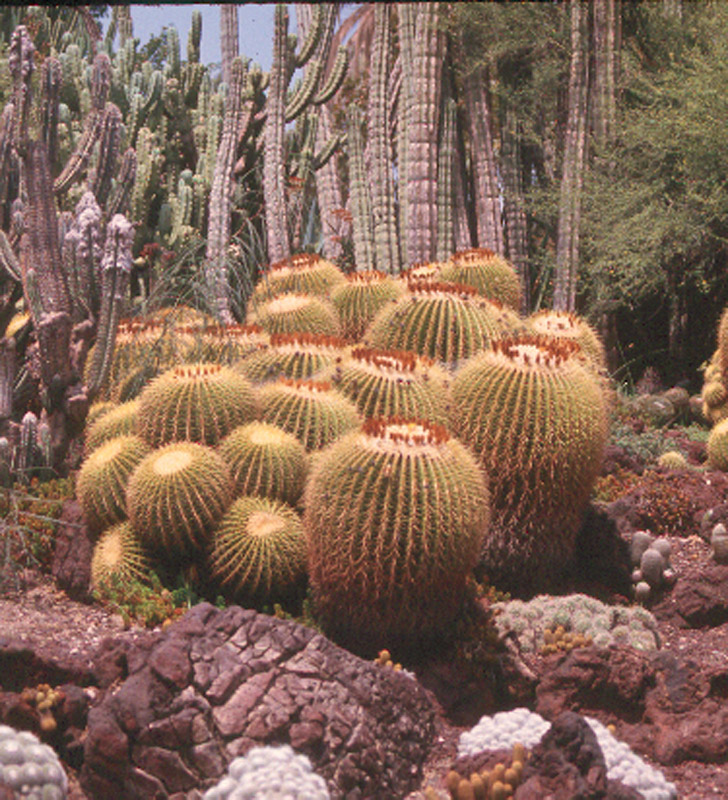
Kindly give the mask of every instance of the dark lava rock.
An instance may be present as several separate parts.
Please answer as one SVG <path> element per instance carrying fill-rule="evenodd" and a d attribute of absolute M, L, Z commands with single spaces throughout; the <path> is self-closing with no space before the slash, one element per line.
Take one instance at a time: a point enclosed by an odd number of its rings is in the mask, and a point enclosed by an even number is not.
<path fill-rule="evenodd" d="M 405 674 L 385 669 L 348 653 L 314 631 L 297 624 L 233 606 L 223 611 L 202 603 L 137 651 L 132 644 L 124 657 L 129 676 L 90 711 L 81 784 L 89 798 L 125 797 L 129 800 L 155 798 L 191 799 L 221 778 L 231 760 L 258 744 L 288 744 L 311 759 L 315 771 L 326 779 L 332 798 L 368 798 L 401 797 L 417 787 L 422 767 L 435 735 L 433 707 L 424 689 Z"/>
<path fill-rule="evenodd" d="M 728 565 L 710 564 L 702 565 L 699 571 L 693 572 L 688 576 L 679 578 L 670 596 L 657 605 L 652 610 L 658 620 L 671 622 L 679 627 L 716 627 L 728 622 Z"/>
<path fill-rule="evenodd" d="M 91 599 L 89 591 L 91 558 L 93 553 L 93 544 L 79 503 L 76 499 L 68 501 L 64 504 L 56 535 L 54 552 L 51 568 L 52 574 L 60 588 L 64 589 L 68 596 L 78 601 L 87 602 Z"/>

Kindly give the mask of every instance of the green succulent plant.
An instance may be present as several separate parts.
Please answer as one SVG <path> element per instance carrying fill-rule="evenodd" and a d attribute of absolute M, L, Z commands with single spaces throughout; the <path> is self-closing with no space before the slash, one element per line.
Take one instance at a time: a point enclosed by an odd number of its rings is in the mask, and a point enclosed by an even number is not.
<path fill-rule="evenodd" d="M 606 352 L 603 344 L 597 332 L 581 317 L 571 312 L 551 310 L 541 310 L 530 316 L 526 321 L 527 325 L 534 334 L 550 337 L 570 339 L 577 342 L 586 356 L 600 369 L 606 369 Z"/>
<path fill-rule="evenodd" d="M 208 545 L 212 530 L 232 501 L 232 479 L 225 461 L 211 448 L 197 443 L 176 442 L 153 451 L 144 458 L 131 475 L 127 489 L 127 509 L 130 523 L 145 547 L 165 560 L 195 557 Z"/>
<path fill-rule="evenodd" d="M 118 436 L 129 435 L 136 433 L 138 426 L 138 417 L 139 401 L 135 399 L 118 405 L 96 418 L 86 429 L 85 443 L 88 452 L 95 450 L 107 441 Z"/>
<path fill-rule="evenodd" d="M 708 464 L 711 468 L 724 471 L 728 471 L 728 419 L 723 419 L 716 424 L 711 431 L 707 441 Z"/>
<path fill-rule="evenodd" d="M 341 331 L 337 315 L 333 306 L 328 300 L 312 295 L 292 292 L 275 296 L 250 313 L 247 321 L 258 325 L 271 334 L 309 333 L 327 336 L 339 336 Z"/>
<path fill-rule="evenodd" d="M 456 373 L 452 384 L 451 427 L 461 439 L 469 444 L 490 478 L 492 523 L 481 560 L 490 580 L 503 589 L 519 591 L 531 580 L 536 583 L 557 572 L 572 558 L 576 535 L 594 483 L 599 473 L 608 434 L 607 403 L 598 375 L 579 358 L 579 346 L 570 340 L 527 336 L 493 342 L 492 349 L 475 356 Z"/>
<path fill-rule="evenodd" d="M 0 725 L 0 781 L 9 787 L 16 797 L 41 798 L 49 800 L 64 800 L 68 795 L 68 780 L 63 767 L 54 749 L 46 744 L 42 744 L 35 735 L 27 731 L 19 731 L 7 725 Z"/>
<path fill-rule="evenodd" d="M 283 501 L 294 506 L 302 494 L 310 460 L 303 445 L 293 434 L 265 422 L 255 421 L 233 430 L 219 445 L 218 451 L 230 469 L 234 484 L 234 490 L 237 495 L 255 495 Z"/>
<path fill-rule="evenodd" d="M 198 363 L 174 367 L 153 380 L 140 394 L 138 416 L 140 434 L 153 448 L 174 441 L 191 441 L 214 446 L 236 427 L 257 417 L 258 407 L 254 389 L 246 378 L 228 367 L 212 363 Z"/>
<path fill-rule="evenodd" d="M 262 420 L 291 433 L 304 444 L 307 450 L 317 450 L 327 445 L 361 423 L 361 419 L 355 405 L 331 386 L 329 382 L 282 380 L 262 387 L 259 394 Z"/>
<path fill-rule="evenodd" d="M 325 296 L 336 286 L 345 282 L 345 275 L 335 264 L 316 254 L 303 253 L 294 255 L 283 261 L 273 264 L 264 271 L 254 290 L 252 301 L 255 305 L 267 301 L 278 295 L 291 292 L 305 294 Z"/>
<path fill-rule="evenodd" d="M 472 454 L 443 428 L 425 421 L 368 419 L 361 430 L 351 433 L 327 448 L 316 458 L 305 492 L 304 525 L 307 537 L 309 577 L 318 614 L 333 637 L 356 647 L 382 648 L 384 642 L 416 643 L 447 632 L 462 606 L 467 576 L 477 559 L 488 523 L 488 497 L 485 479 Z"/>
<path fill-rule="evenodd" d="M 472 286 L 481 295 L 490 299 L 496 300 L 517 312 L 520 308 L 521 296 L 521 283 L 517 273 L 508 261 L 487 248 L 473 248 L 456 252 L 440 269 L 439 280 Z"/>
<path fill-rule="evenodd" d="M 150 560 L 144 547 L 127 519 L 110 527 L 104 531 L 94 546 L 91 563 L 91 588 L 96 589 L 113 580 L 122 581 L 145 580 L 150 573 Z"/>
<path fill-rule="evenodd" d="M 330 298 L 338 314 L 343 335 L 348 341 L 355 342 L 362 337 L 367 327 L 382 307 L 400 297 L 406 290 L 405 285 L 385 273 L 373 270 L 353 273 L 347 276 L 346 283 L 338 285 L 332 290 Z"/>
<path fill-rule="evenodd" d="M 96 532 L 126 518 L 126 487 L 132 471 L 150 451 L 149 445 L 137 436 L 130 435 L 112 438 L 91 453 L 82 464 L 78 474 L 76 486 L 77 496 L 91 530 Z"/>
<path fill-rule="evenodd" d="M 211 576 L 220 586 L 223 592 L 234 599 L 267 602 L 282 598 L 301 586 L 306 574 L 306 544 L 300 517 L 294 509 L 279 500 L 264 497 L 244 496 L 234 501 L 215 529 L 212 538 L 209 561 Z"/>

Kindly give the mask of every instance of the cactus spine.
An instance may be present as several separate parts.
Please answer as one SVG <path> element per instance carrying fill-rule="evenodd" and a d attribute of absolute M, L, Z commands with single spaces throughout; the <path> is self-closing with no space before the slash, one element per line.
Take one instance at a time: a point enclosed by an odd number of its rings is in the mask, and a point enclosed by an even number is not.
<path fill-rule="evenodd" d="M 348 275 L 346 283 L 335 287 L 331 293 L 331 300 L 338 313 L 343 336 L 350 341 L 358 341 L 363 335 L 366 329 L 376 315 L 386 304 L 399 298 L 406 290 L 404 285 L 381 271 L 363 271 Z"/>
<path fill-rule="evenodd" d="M 149 576 L 150 562 L 145 549 L 128 521 L 125 520 L 114 525 L 103 532 L 94 547 L 91 563 L 91 585 L 93 589 L 103 590 L 104 585 L 115 581 L 123 584 L 132 580 L 142 581 Z"/>
<path fill-rule="evenodd" d="M 270 345 L 248 355 L 235 365 L 235 369 L 256 384 L 266 383 L 282 377 L 293 379 L 306 379 L 332 367 L 344 357 L 345 340 L 335 337 L 321 336 L 303 333 L 292 334 L 275 334 L 270 337 Z"/>
<path fill-rule="evenodd" d="M 248 322 L 257 324 L 272 335 L 277 334 L 307 333 L 337 337 L 340 333 L 340 328 L 335 309 L 327 300 L 311 295 L 296 293 L 287 293 L 276 297 L 261 306 L 249 316 Z"/>
<path fill-rule="evenodd" d="M 486 248 L 474 248 L 454 253 L 440 271 L 440 279 L 472 286 L 481 295 L 504 304 L 515 311 L 519 311 L 521 300 L 521 290 L 520 279 L 511 265 L 504 259 Z"/>

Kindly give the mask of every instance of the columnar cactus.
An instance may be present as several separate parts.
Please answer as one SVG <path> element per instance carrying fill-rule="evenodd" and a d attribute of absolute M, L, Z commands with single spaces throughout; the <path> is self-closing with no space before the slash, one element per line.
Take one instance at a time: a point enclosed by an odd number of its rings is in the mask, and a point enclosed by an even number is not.
<path fill-rule="evenodd" d="M 380 647 L 393 640 L 405 645 L 447 633 L 463 603 L 466 577 L 476 563 L 488 522 L 488 503 L 485 479 L 473 456 L 443 428 L 426 422 L 393 419 L 368 420 L 360 431 L 349 434 L 322 452 L 315 462 L 305 493 L 304 525 L 308 546 L 308 569 L 317 611 L 333 637 L 360 647 Z"/>
<path fill-rule="evenodd" d="M 574 541 L 593 485 L 601 465 L 608 430 L 606 401 L 598 376 L 578 358 L 579 347 L 572 341 L 528 336 L 517 339 L 504 339 L 493 342 L 492 349 L 480 353 L 458 369 L 452 384 L 451 427 L 473 449 L 489 477 L 491 491 L 492 525 L 483 550 L 483 565 L 499 587 L 517 589 L 559 571 L 573 555 Z"/>

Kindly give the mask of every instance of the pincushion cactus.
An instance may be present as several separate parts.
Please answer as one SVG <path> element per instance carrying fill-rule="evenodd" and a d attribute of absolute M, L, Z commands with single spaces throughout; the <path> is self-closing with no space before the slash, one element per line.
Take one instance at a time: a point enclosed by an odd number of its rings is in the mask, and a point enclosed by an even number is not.
<path fill-rule="evenodd" d="M 298 293 L 288 293 L 276 296 L 258 307 L 248 315 L 247 322 L 257 324 L 271 334 L 306 332 L 320 335 L 333 336 L 340 335 L 340 326 L 335 309 L 329 301 L 313 295 Z"/>
<path fill-rule="evenodd" d="M 15 791 L 15 796 L 29 800 L 65 800 L 68 792 L 68 779 L 56 753 L 50 746 L 43 744 L 30 732 L 16 730 L 6 725 L 0 725 L 0 779 Z"/>
<path fill-rule="evenodd" d="M 140 394 L 138 414 L 140 435 L 154 448 L 173 441 L 191 441 L 214 446 L 234 428 L 255 418 L 258 410 L 257 401 L 253 387 L 247 379 L 228 367 L 211 363 L 200 363 L 175 367 L 154 379 Z"/>
<path fill-rule="evenodd" d="M 266 602 L 281 598 L 299 587 L 306 571 L 306 546 L 300 517 L 293 508 L 278 500 L 249 496 L 243 496 L 234 501 L 213 532 L 209 555 L 211 575 L 224 591 L 233 598 Z"/>
<path fill-rule="evenodd" d="M 234 484 L 234 490 L 237 495 L 257 495 L 281 500 L 295 506 L 302 493 L 309 466 L 309 459 L 303 444 L 292 434 L 276 426 L 260 421 L 256 421 L 237 427 L 219 444 L 218 451 L 230 469 Z"/>
<path fill-rule="evenodd" d="M 506 260 L 487 248 L 474 248 L 456 252 L 443 266 L 440 271 L 440 280 L 465 284 L 474 287 L 480 295 L 500 302 L 516 311 L 520 309 L 521 295 L 521 285 L 518 275 L 512 266 Z"/>
<path fill-rule="evenodd" d="M 449 395 L 449 376 L 444 370 L 429 359 L 406 351 L 387 351 L 358 347 L 334 369 L 329 371 L 328 376 L 337 389 L 355 403 L 364 418 L 397 416 L 423 419 L 439 424 L 446 424 Z"/>
<path fill-rule="evenodd" d="M 349 434 L 323 451 L 315 461 L 305 492 L 304 526 L 307 534 L 309 575 L 318 611 L 333 634 L 361 646 L 369 639 L 378 648 L 389 640 L 410 641 L 448 632 L 463 602 L 466 577 L 475 563 L 488 522 L 487 490 L 484 478 L 470 452 L 441 427 L 425 422 L 394 419 L 368 419 L 360 431 Z"/>
<path fill-rule="evenodd" d="M 126 517 L 126 488 L 128 480 L 133 470 L 150 451 L 150 446 L 137 436 L 122 436 L 110 439 L 93 452 L 82 464 L 77 477 L 77 496 L 90 527 L 96 531 L 120 521 Z"/>
<path fill-rule="evenodd" d="M 315 381 L 296 381 L 284 379 L 265 386 L 260 391 L 261 417 L 263 421 L 281 428 L 296 436 L 308 450 L 315 450 L 325 446 L 360 424 L 361 418 L 354 404 L 344 396 L 331 387 L 331 383 Z"/>
<path fill-rule="evenodd" d="M 572 558 L 575 539 L 594 482 L 600 469 L 608 433 L 607 408 L 599 378 L 575 356 L 579 347 L 572 341 L 529 336 L 495 341 L 492 348 L 477 355 L 459 369 L 452 382 L 451 425 L 457 436 L 471 446 L 490 479 L 492 522 L 481 559 L 490 579 L 504 589 L 524 585 L 525 575 L 536 583 L 556 573 Z"/>
<path fill-rule="evenodd" d="M 407 290 L 403 283 L 382 272 L 372 271 L 355 272 L 347 277 L 346 283 L 336 286 L 331 293 L 331 300 L 338 313 L 343 336 L 350 341 L 359 341 L 367 327 L 382 307 L 400 297 Z"/>
<path fill-rule="evenodd" d="M 253 747 L 244 757 L 236 758 L 229 766 L 227 775 L 214 787 L 205 792 L 202 800 L 280 800 L 285 797 L 294 800 L 329 800 L 330 796 L 324 779 L 314 773 L 309 759 L 305 755 L 297 754 L 289 745 Z"/>
<path fill-rule="evenodd" d="M 127 508 L 130 522 L 135 532 L 148 549 L 169 558 L 195 556 L 207 545 L 212 529 L 230 504 L 232 497 L 232 481 L 227 465 L 213 449 L 196 443 L 177 442 L 153 451 L 143 459 L 131 475 L 127 489 Z"/>

